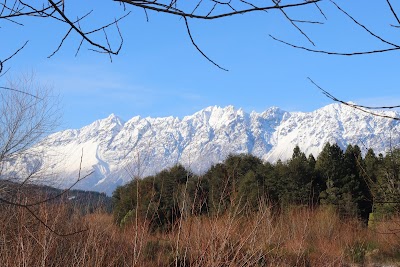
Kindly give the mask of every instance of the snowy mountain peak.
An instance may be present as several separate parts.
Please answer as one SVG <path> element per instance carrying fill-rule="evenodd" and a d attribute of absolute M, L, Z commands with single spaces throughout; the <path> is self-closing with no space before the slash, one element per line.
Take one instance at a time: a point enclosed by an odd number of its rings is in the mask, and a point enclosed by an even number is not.
<path fill-rule="evenodd" d="M 106 125 L 110 125 L 112 127 L 116 126 L 121 127 L 123 127 L 124 123 L 125 122 L 118 117 L 118 116 L 113 113 L 112 112 L 107 118 L 96 121 L 99 122 L 99 127 L 102 128 L 106 126 Z"/>
<path fill-rule="evenodd" d="M 283 117 L 287 112 L 277 107 L 271 107 L 269 108 L 260 114 L 261 116 L 262 117 L 266 119 L 271 118 L 283 118 Z M 251 112 L 257 114 L 259 113 Z"/>
<path fill-rule="evenodd" d="M 110 122 L 111 123 L 116 123 L 121 125 L 125 124 L 124 123 L 118 116 L 113 113 L 111 113 L 108 117 L 103 120 Z"/>
<path fill-rule="evenodd" d="M 247 113 L 242 109 L 237 109 L 232 106 L 223 107 L 215 106 L 208 107 L 181 119 L 175 117 L 153 118 L 136 116 L 125 122 L 113 114 L 104 119 L 96 121 L 80 129 L 68 130 L 50 135 L 39 147 L 43 152 L 43 166 L 47 167 L 49 172 L 63 174 L 68 179 L 76 179 L 80 164 L 80 159 L 83 153 L 82 172 L 94 170 L 94 174 L 78 185 L 79 188 L 111 192 L 115 187 L 128 181 L 134 176 L 144 176 L 153 174 L 175 164 L 180 163 L 199 173 L 206 171 L 211 165 L 223 161 L 230 153 L 250 153 L 263 159 L 273 162 L 279 159 L 285 160 L 290 158 L 294 147 L 298 144 L 303 152 L 317 156 L 326 142 L 337 143 L 343 148 L 350 144 L 358 144 L 364 152 L 369 148 L 373 148 L 376 153 L 384 153 L 390 143 L 397 144 L 400 140 L 400 122 L 370 115 L 341 104 L 332 104 L 311 112 L 287 112 L 276 107 L 272 107 L 260 113 L 255 112 Z M 19 162 L 19 166 L 30 167 L 29 160 Z M 400 116 L 395 111 L 386 114 Z"/>

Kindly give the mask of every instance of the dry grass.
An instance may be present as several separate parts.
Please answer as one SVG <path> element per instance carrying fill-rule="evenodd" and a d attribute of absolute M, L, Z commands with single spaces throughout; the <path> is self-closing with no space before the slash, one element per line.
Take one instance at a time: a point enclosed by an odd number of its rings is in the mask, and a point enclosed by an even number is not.
<path fill-rule="evenodd" d="M 346 266 L 351 263 L 357 263 L 361 266 L 369 262 L 387 262 L 399 260 L 400 238 L 395 231 L 398 224 L 398 218 L 376 224 L 375 229 L 363 227 L 360 222 L 353 220 L 341 221 L 333 209 L 321 208 L 313 210 L 306 208 L 292 208 L 274 217 L 267 206 L 256 213 L 246 216 L 240 210 L 234 210 L 220 217 L 193 216 L 183 219 L 168 233 L 151 233 L 145 221 L 121 228 L 114 225 L 112 216 L 101 212 L 84 216 L 80 216 L 65 205 L 55 204 L 38 207 L 36 212 L 48 225 L 61 233 L 72 232 L 88 228 L 87 231 L 67 237 L 58 236 L 48 230 L 23 209 L 7 206 L 1 206 L 0 235 L 0 266 L 180 266 Z"/>

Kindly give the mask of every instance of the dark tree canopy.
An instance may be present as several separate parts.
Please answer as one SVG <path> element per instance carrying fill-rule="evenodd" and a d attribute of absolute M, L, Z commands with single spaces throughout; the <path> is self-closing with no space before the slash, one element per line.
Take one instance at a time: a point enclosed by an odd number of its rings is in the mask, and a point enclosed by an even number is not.
<path fill-rule="evenodd" d="M 306 157 L 299 147 L 295 147 L 292 158 L 285 162 L 279 161 L 275 164 L 265 163 L 252 155 L 230 155 L 224 162 L 214 165 L 203 175 L 193 175 L 180 165 L 161 172 L 157 175 L 135 180 L 117 189 L 114 193 L 114 211 L 116 222 L 121 225 L 139 220 L 147 220 L 156 229 L 171 229 L 180 218 L 191 215 L 200 216 L 219 216 L 231 211 L 239 211 L 246 216 L 269 205 L 277 213 L 292 207 L 315 207 L 320 205 L 333 207 L 342 218 L 357 218 L 367 224 L 372 212 L 375 218 L 400 213 L 399 194 L 399 150 L 394 150 L 379 160 L 370 149 L 364 158 L 358 146 L 348 145 L 344 152 L 338 145 L 327 143 L 315 161 L 313 156 Z M 365 171 L 374 168 L 370 174 Z"/>

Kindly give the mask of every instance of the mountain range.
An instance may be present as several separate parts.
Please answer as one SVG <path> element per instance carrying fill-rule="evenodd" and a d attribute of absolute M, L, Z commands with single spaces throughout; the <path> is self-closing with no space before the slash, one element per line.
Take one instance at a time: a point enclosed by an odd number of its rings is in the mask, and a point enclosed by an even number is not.
<path fill-rule="evenodd" d="M 34 167 L 42 170 L 49 177 L 56 177 L 66 186 L 93 170 L 93 173 L 78 183 L 76 188 L 111 193 L 116 187 L 129 181 L 134 177 L 142 177 L 153 174 L 179 163 L 189 168 L 195 173 L 200 174 L 204 172 L 213 164 L 223 161 L 229 154 L 250 153 L 266 161 L 275 162 L 279 159 L 286 160 L 290 158 L 294 147 L 298 145 L 303 152 L 317 156 L 327 142 L 336 143 L 344 149 L 349 144 L 358 144 L 364 153 L 371 147 L 377 153 L 385 153 L 391 146 L 400 143 L 400 125 L 398 121 L 371 115 L 341 104 L 335 103 L 311 112 L 286 112 L 276 107 L 272 107 L 260 113 L 255 112 L 247 113 L 242 109 L 237 109 L 232 106 L 222 107 L 212 106 L 180 119 L 175 117 L 153 118 L 136 116 L 125 122 L 113 114 L 104 119 L 98 120 L 80 129 L 66 130 L 52 134 L 30 150 L 35 157 L 22 157 L 12 165 L 14 169 L 23 169 L 27 172 Z M 377 113 L 399 116 L 397 111 L 382 112 Z"/>

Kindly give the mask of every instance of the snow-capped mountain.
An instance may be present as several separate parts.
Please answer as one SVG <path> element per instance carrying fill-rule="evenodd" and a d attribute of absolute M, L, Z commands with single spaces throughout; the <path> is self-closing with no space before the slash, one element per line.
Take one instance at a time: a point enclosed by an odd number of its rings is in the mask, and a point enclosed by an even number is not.
<path fill-rule="evenodd" d="M 94 173 L 79 183 L 76 188 L 100 191 L 111 193 L 115 187 L 128 181 L 133 177 L 150 175 L 180 162 L 197 173 L 205 172 L 212 164 L 223 161 L 230 153 L 250 153 L 267 161 L 273 162 L 279 159 L 285 160 L 291 157 L 294 146 L 298 145 L 307 154 L 317 156 L 326 142 L 337 143 L 343 148 L 350 144 L 357 144 L 365 151 L 372 147 L 376 153 L 384 153 L 393 144 L 398 144 L 400 140 L 400 125 L 398 121 L 373 116 L 341 104 L 332 104 L 312 112 L 286 112 L 274 106 L 261 113 L 252 112 L 248 113 L 230 106 L 223 108 L 215 106 L 206 108 L 194 114 L 181 119 L 173 117 L 155 118 L 137 116 L 125 122 L 113 114 L 80 129 L 62 131 L 50 135 L 34 150 L 41 151 L 41 166 L 47 172 L 65 179 L 70 183 L 76 180 L 80 172 L 82 176 L 93 169 Z M 15 165 L 20 168 L 30 166 L 29 158 L 25 158 Z M 392 116 L 398 116 L 398 112 L 385 112 Z"/>

